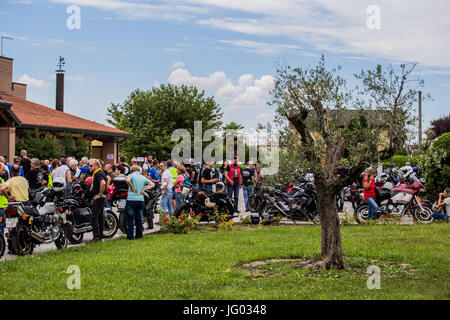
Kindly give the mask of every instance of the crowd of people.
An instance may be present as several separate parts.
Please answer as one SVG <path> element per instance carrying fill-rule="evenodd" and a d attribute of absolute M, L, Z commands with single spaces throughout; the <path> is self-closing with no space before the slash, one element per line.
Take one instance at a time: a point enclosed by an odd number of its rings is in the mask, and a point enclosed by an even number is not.
<path fill-rule="evenodd" d="M 143 229 L 142 220 L 144 205 L 144 191 L 150 188 L 161 188 L 161 205 L 163 214 L 173 215 L 175 211 L 185 200 L 182 191 L 184 186 L 190 184 L 198 188 L 213 191 L 217 182 L 223 182 L 229 198 L 234 198 L 234 209 L 238 214 L 239 192 L 243 188 L 245 208 L 248 212 L 247 203 L 257 181 L 262 179 L 260 165 L 250 162 L 242 169 L 236 156 L 232 162 L 225 161 L 217 167 L 215 161 L 196 163 L 189 159 L 179 163 L 175 160 L 159 161 L 148 154 L 141 166 L 135 158 L 131 159 L 131 165 L 127 163 L 125 156 L 119 156 L 119 163 L 114 165 L 106 164 L 101 160 L 84 157 L 79 160 L 63 155 L 58 159 L 48 160 L 39 160 L 23 149 L 18 156 L 10 163 L 6 156 L 0 156 L 0 218 L 0 231 L 3 235 L 5 224 L 5 209 L 8 203 L 13 201 L 28 202 L 32 199 L 35 192 L 44 186 L 51 188 L 55 180 L 64 181 L 66 196 L 70 195 L 74 184 L 83 181 L 90 185 L 90 191 L 87 199 L 91 201 L 93 236 L 93 242 L 101 241 L 103 230 L 103 211 L 106 206 L 111 206 L 106 199 L 108 189 L 111 185 L 113 179 L 117 177 L 125 177 L 129 188 L 127 200 L 127 211 L 128 239 L 141 238 Z"/>

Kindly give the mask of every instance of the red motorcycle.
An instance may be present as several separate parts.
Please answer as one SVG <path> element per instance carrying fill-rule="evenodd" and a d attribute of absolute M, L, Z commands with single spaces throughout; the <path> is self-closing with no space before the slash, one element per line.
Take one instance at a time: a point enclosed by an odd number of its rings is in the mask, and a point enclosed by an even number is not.
<path fill-rule="evenodd" d="M 425 193 L 422 183 L 415 181 L 410 184 L 404 183 L 392 188 L 392 190 L 379 188 L 376 189 L 376 201 L 379 207 L 375 219 L 392 215 L 396 215 L 401 216 L 409 213 L 412 215 L 413 219 L 421 223 L 427 224 L 433 222 L 432 211 L 426 200 L 422 200 L 421 196 Z M 367 202 L 363 202 L 355 209 L 355 220 L 359 223 L 364 223 L 368 221 L 368 214 L 369 210 Z"/>

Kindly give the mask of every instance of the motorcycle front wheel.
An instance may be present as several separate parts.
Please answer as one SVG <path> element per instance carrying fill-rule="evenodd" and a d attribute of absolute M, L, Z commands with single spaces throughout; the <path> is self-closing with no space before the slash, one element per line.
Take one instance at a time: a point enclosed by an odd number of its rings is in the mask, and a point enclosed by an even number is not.
<path fill-rule="evenodd" d="M 412 212 L 413 219 L 423 224 L 428 224 L 432 222 L 433 221 L 432 212 L 429 207 L 423 206 L 422 205 L 423 210 L 420 208 L 415 208 Z"/>
<path fill-rule="evenodd" d="M 112 211 L 108 210 L 105 212 L 104 221 L 103 238 L 112 238 L 117 232 L 119 224 L 119 221 L 117 217 Z"/>
<path fill-rule="evenodd" d="M 259 200 L 257 195 L 256 194 L 252 194 L 249 198 L 247 204 L 249 211 L 253 213 L 256 212 L 257 212 L 259 204 Z"/>
<path fill-rule="evenodd" d="M 60 250 L 66 248 L 68 244 L 68 240 L 64 230 L 64 227 L 61 232 L 59 237 L 54 242 L 57 248 L 58 249 Z"/>
<path fill-rule="evenodd" d="M 369 212 L 369 208 L 367 204 L 366 205 L 365 203 L 360 205 L 355 209 L 354 216 L 355 219 L 358 224 L 363 224 L 368 222 L 369 220 L 368 216 Z"/>

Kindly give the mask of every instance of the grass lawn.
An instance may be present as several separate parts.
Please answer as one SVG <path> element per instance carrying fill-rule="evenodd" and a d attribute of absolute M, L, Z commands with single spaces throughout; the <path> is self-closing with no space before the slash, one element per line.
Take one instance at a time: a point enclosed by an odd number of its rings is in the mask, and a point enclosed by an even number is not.
<path fill-rule="evenodd" d="M 442 224 L 403 226 L 396 225 L 358 226 L 342 226 L 344 254 L 350 269 L 315 272 L 299 269 L 295 262 L 264 265 L 251 269 L 241 268 L 242 263 L 277 258 L 309 258 L 320 252 L 320 226 L 280 226 L 257 228 L 240 228 L 227 232 L 198 231 L 187 235 L 157 234 L 145 236 L 142 240 L 128 241 L 123 238 L 41 254 L 23 257 L 10 261 L 0 262 L 0 299 L 450 299 L 450 264 L 450 224 Z M 377 264 L 381 270 L 381 290 L 368 290 L 366 267 Z M 69 274 L 64 273 L 70 265 L 79 265 L 81 272 L 81 290 L 69 290 L 66 284 Z"/>

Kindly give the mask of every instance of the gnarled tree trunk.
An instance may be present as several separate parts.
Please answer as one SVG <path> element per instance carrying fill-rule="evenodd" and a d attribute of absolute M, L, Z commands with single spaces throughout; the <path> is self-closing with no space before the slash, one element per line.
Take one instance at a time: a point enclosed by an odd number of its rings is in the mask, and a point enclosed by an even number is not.
<path fill-rule="evenodd" d="M 322 261 L 318 262 L 319 266 L 326 269 L 335 268 L 346 268 L 344 261 L 342 247 L 339 217 L 335 202 L 335 192 L 331 187 L 319 182 L 318 185 L 318 202 L 320 213 L 322 238 L 321 243 L 321 253 Z"/>

